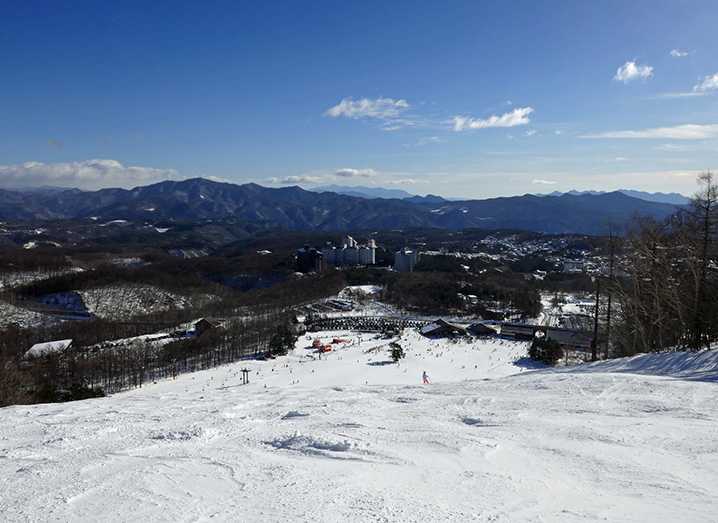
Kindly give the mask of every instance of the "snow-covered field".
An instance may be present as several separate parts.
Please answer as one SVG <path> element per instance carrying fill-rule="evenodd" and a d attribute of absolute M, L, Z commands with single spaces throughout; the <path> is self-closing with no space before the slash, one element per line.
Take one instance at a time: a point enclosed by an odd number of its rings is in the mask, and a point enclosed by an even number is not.
<path fill-rule="evenodd" d="M 35 327 L 41 325 L 46 325 L 51 323 L 55 320 L 50 316 L 25 309 L 0 300 L 0 328 L 5 327 L 11 324 L 16 324 L 22 327 Z"/>
<path fill-rule="evenodd" d="M 123 319 L 142 314 L 149 314 L 174 309 L 183 309 L 193 306 L 199 306 L 215 297 L 204 295 L 194 300 L 186 296 L 179 295 L 151 285 L 119 285 L 117 286 L 109 286 L 77 291 L 85 305 L 86 309 L 100 318 L 109 319 Z"/>
<path fill-rule="evenodd" d="M 54 277 L 60 276 L 74 272 L 83 272 L 84 269 L 77 267 L 69 267 L 51 271 L 43 270 L 7 272 L 0 272 L 0 289 L 6 288 L 10 288 L 35 282 Z"/>
<path fill-rule="evenodd" d="M 427 340 L 408 332 L 400 341 L 408 356 L 398 365 L 387 363 L 386 341 L 368 334 L 320 333 L 324 343 L 338 337 L 349 341 L 319 360 L 308 357 L 310 340 L 302 338 L 291 356 L 268 361 L 243 362 L 181 377 L 110 397 L 65 404 L 11 407 L 0 410 L 0 512 L 4 521 L 535 521 L 715 521 L 718 505 L 718 405 L 716 399 L 718 352 L 647 356 L 571 369 L 530 371 L 524 362 L 525 344 L 496 340 L 457 343 Z M 241 368 L 250 369 L 250 385 L 241 385 Z M 432 385 L 419 385 L 423 369 L 432 377 Z"/>

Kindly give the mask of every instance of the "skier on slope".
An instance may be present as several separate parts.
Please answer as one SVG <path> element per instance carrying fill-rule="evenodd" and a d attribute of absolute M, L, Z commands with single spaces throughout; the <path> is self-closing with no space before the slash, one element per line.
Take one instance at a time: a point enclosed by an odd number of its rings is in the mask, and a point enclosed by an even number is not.
<path fill-rule="evenodd" d="M 422 380 L 423 384 L 430 384 L 429 378 L 427 373 L 424 369 L 422 376 Z"/>

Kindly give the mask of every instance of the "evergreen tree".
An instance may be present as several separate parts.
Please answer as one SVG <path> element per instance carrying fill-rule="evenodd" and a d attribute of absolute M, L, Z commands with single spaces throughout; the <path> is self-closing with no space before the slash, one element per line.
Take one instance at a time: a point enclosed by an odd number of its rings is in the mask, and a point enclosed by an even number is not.
<path fill-rule="evenodd" d="M 395 341 L 390 344 L 390 353 L 392 360 L 396 363 L 401 359 L 405 358 L 405 352 L 401 345 Z"/>

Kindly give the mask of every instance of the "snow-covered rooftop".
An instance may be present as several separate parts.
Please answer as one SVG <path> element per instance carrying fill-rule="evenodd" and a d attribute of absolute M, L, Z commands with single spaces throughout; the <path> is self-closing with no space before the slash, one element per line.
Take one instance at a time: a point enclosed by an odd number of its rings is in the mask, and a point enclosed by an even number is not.
<path fill-rule="evenodd" d="M 35 358 L 66 350 L 72 345 L 73 339 L 66 339 L 64 340 L 59 340 L 34 344 L 25 354 L 25 358 Z"/>

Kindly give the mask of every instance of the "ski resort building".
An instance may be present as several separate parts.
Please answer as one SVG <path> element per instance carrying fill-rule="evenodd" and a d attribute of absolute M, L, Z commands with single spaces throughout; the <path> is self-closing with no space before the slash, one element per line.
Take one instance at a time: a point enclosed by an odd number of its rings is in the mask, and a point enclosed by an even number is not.
<path fill-rule="evenodd" d="M 194 323 L 194 330 L 196 335 L 200 336 L 206 332 L 217 329 L 224 328 L 227 322 L 227 320 L 219 318 L 201 318 Z"/>
<path fill-rule="evenodd" d="M 324 262 L 328 266 L 333 266 L 337 267 L 363 265 L 374 265 L 376 262 L 376 244 L 374 240 L 370 239 L 367 244 L 361 245 L 351 236 L 346 236 L 343 240 L 342 246 L 338 248 L 332 245 L 327 245 L 321 252 Z"/>
<path fill-rule="evenodd" d="M 564 260 L 562 269 L 564 273 L 581 273 L 585 271 L 585 265 L 584 261 L 580 260 Z"/>
<path fill-rule="evenodd" d="M 463 327 L 448 322 L 442 319 L 438 319 L 424 326 L 420 329 L 420 333 L 426 337 L 435 338 L 448 337 L 463 336 L 467 336 L 467 330 Z"/>
<path fill-rule="evenodd" d="M 405 248 L 395 253 L 394 268 L 397 272 L 413 272 L 415 266 L 418 262 L 419 255 L 418 252 Z"/>
<path fill-rule="evenodd" d="M 296 258 L 296 265 L 297 271 L 302 273 L 321 272 L 325 267 L 323 253 L 307 245 L 297 251 L 295 256 Z"/>
<path fill-rule="evenodd" d="M 557 342 L 562 349 L 576 351 L 585 352 L 590 351 L 593 340 L 593 334 L 589 331 L 537 325 L 513 323 L 505 322 L 501 324 L 501 335 L 518 340 L 523 340 L 530 341 L 537 337 L 544 337 L 549 340 Z"/>
<path fill-rule="evenodd" d="M 545 330 L 545 335 L 547 339 L 555 341 L 565 350 L 571 350 L 585 352 L 590 352 L 593 340 L 593 336 L 591 332 L 551 327 Z"/>
<path fill-rule="evenodd" d="M 478 322 L 470 325 L 467 329 L 470 333 L 476 336 L 494 336 L 498 334 L 497 330 L 492 325 L 482 322 Z"/>
<path fill-rule="evenodd" d="M 66 339 L 64 340 L 60 340 L 34 344 L 24 355 L 25 360 L 26 359 L 38 358 L 65 351 L 71 348 L 73 344 L 73 339 Z"/>
<path fill-rule="evenodd" d="M 505 322 L 501 324 L 501 329 L 500 334 L 505 337 L 509 337 L 518 340 L 533 340 L 537 330 L 537 325 Z"/>

